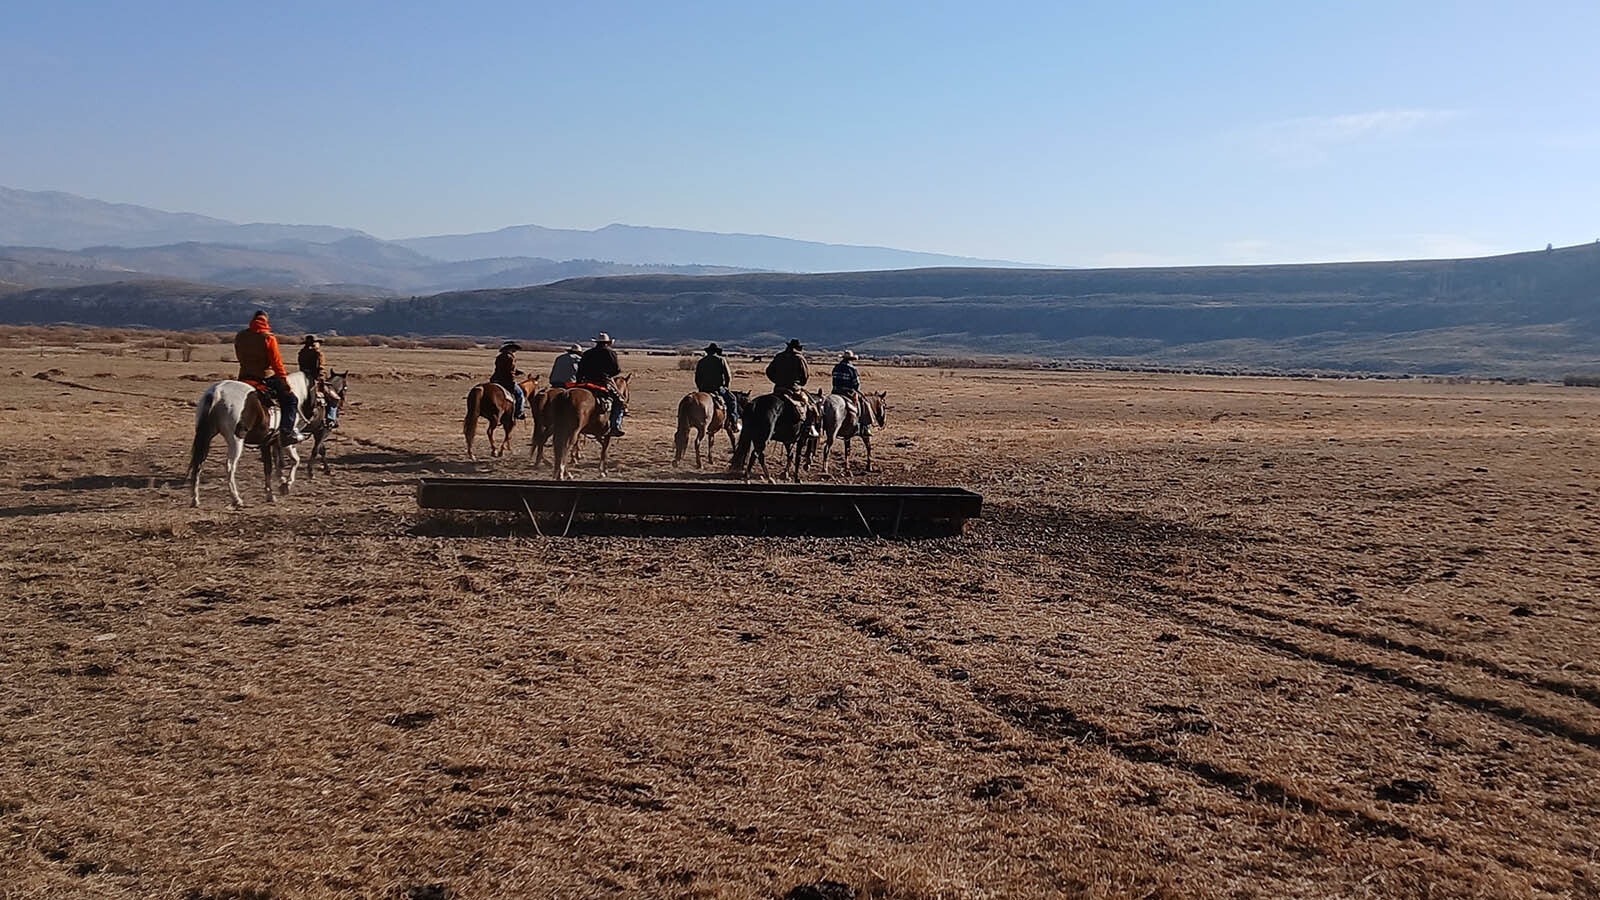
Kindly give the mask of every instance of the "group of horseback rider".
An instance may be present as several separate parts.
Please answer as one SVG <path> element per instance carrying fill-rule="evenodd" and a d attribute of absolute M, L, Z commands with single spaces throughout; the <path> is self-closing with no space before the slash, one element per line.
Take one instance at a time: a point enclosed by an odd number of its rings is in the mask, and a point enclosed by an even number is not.
<path fill-rule="evenodd" d="M 610 381 L 622 371 L 610 336 L 602 332 L 594 340 L 594 346 L 586 350 L 574 342 L 553 363 L 548 382 L 551 387 L 568 388 L 577 385 L 590 386 L 599 397 L 609 400 L 611 436 L 622 436 L 625 407 Z M 720 400 L 731 425 L 736 426 L 740 414 L 739 405 L 731 390 L 732 372 L 719 344 L 710 343 L 695 367 L 695 388 Z M 774 387 L 773 392 L 801 405 L 809 403 L 804 390 L 810 376 L 801 341 L 790 340 L 785 349 L 770 361 L 765 374 Z M 857 354 L 847 349 L 832 370 L 832 392 L 850 400 L 858 410 L 858 427 L 863 436 L 869 433 L 871 412 L 860 390 L 860 373 L 856 366 Z M 523 348 L 515 342 L 506 342 L 499 350 L 490 381 L 505 388 L 515 399 L 515 417 L 525 419 L 526 397 L 517 380 L 523 374 L 516 366 L 514 354 Z"/>
<path fill-rule="evenodd" d="M 586 350 L 576 343 L 569 345 L 553 364 L 548 385 L 554 388 L 589 387 L 603 403 L 609 405 L 609 427 L 612 436 L 623 436 L 622 420 L 625 414 L 625 407 L 611 380 L 621 373 L 620 361 L 612 345 L 612 338 L 602 331 L 594 340 L 594 346 Z M 526 397 L 516 378 L 523 374 L 516 366 L 514 354 L 523 350 L 516 342 L 506 342 L 499 350 L 490 381 L 505 388 L 515 398 L 515 418 L 526 419 Z"/>
<path fill-rule="evenodd" d="M 309 437 L 298 429 L 300 414 L 297 401 L 288 384 L 288 377 L 276 336 L 272 333 L 267 313 L 257 309 L 246 328 L 237 333 L 234 340 L 235 353 L 239 368 L 238 380 L 262 386 L 277 402 L 280 413 L 279 427 L 281 441 L 285 444 L 297 444 Z M 321 340 L 314 334 L 308 334 L 298 355 L 297 366 L 304 375 L 309 390 L 324 403 L 326 424 L 329 429 L 337 428 L 339 400 L 326 383 L 328 375 L 321 349 Z"/>
<path fill-rule="evenodd" d="M 785 349 L 770 360 L 765 374 L 774 387 L 774 393 L 788 397 L 791 401 L 803 406 L 809 403 L 803 387 L 808 383 L 808 365 L 802 353 L 804 347 L 798 339 L 791 339 Z M 858 357 L 853 350 L 845 350 L 832 370 L 832 393 L 844 397 L 855 407 L 858 432 L 864 436 L 870 435 L 871 410 L 861 392 L 860 373 L 856 365 Z"/>

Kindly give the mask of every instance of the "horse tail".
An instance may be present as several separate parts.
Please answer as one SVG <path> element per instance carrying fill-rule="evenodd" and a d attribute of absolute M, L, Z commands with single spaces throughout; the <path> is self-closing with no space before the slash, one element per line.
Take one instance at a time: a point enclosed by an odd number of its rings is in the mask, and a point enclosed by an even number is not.
<path fill-rule="evenodd" d="M 205 391 L 196 408 L 195 432 L 192 445 L 188 479 L 192 481 L 197 478 L 201 466 L 208 452 L 213 431 L 209 420 L 211 411 L 215 401 L 215 387 Z"/>
<path fill-rule="evenodd" d="M 771 434 L 770 403 L 764 403 L 759 398 L 747 411 L 736 447 L 730 463 L 730 471 L 742 472 L 750 463 L 755 441 L 759 437 L 763 445 Z"/>
<path fill-rule="evenodd" d="M 686 453 L 692 413 L 697 404 L 692 394 L 684 397 L 678 407 L 678 413 L 677 428 L 674 439 L 674 466 L 680 464 Z"/>
<path fill-rule="evenodd" d="M 550 412 L 553 449 L 553 467 L 556 480 L 565 480 L 567 461 L 578 440 L 581 426 L 574 396 L 575 392 L 568 392 L 552 398 L 552 408 Z"/>
<path fill-rule="evenodd" d="M 472 388 L 466 398 L 466 413 L 463 423 L 463 431 L 469 457 L 472 456 L 478 413 L 483 394 L 483 387 L 479 385 Z"/>

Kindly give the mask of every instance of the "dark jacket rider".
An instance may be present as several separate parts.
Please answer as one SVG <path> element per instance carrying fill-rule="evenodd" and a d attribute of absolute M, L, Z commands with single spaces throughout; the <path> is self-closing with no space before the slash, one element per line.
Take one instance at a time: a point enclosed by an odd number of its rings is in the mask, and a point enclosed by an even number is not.
<path fill-rule="evenodd" d="M 306 376 L 308 387 L 322 398 L 324 406 L 324 419 L 328 429 L 336 429 L 339 409 L 339 397 L 327 385 L 328 372 L 321 348 L 321 342 L 316 334 L 307 334 L 297 357 L 298 368 Z"/>
<path fill-rule="evenodd" d="M 774 356 L 766 370 L 766 375 L 775 387 L 775 393 L 798 393 L 808 380 L 808 370 L 806 361 L 801 353 L 803 346 L 799 340 L 793 339 L 788 342 L 785 350 Z"/>
<path fill-rule="evenodd" d="M 595 346 L 584 352 L 579 363 L 576 379 L 576 383 L 603 386 L 611 393 L 611 403 L 610 427 L 612 436 L 623 436 L 622 421 L 625 412 L 625 408 L 620 396 L 616 394 L 611 379 L 621 373 L 620 362 L 616 353 L 612 348 L 612 338 L 606 333 L 602 332 L 595 337 Z"/>
<path fill-rule="evenodd" d="M 697 390 L 714 396 L 721 397 L 727 410 L 726 414 L 729 424 L 736 424 L 739 416 L 738 402 L 730 391 L 731 379 L 731 370 L 719 346 L 713 342 L 705 348 L 705 355 L 697 362 L 695 370 L 695 382 Z"/>
<path fill-rule="evenodd" d="M 515 403 L 514 416 L 519 420 L 525 418 L 525 395 L 516 378 L 522 373 L 516 367 L 514 354 L 522 349 L 518 343 L 506 342 L 500 349 L 494 363 L 494 371 L 489 382 L 503 387 L 513 396 Z"/>

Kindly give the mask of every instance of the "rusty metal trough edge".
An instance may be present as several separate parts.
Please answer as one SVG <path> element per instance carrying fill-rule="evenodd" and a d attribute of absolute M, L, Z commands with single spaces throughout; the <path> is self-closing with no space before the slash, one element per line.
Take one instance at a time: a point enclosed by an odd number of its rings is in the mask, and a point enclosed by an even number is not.
<path fill-rule="evenodd" d="M 540 513 L 658 516 L 701 518 L 863 519 L 894 522 L 897 532 L 901 522 L 949 521 L 958 527 L 963 520 L 982 516 L 982 495 L 963 488 L 907 485 L 772 484 L 698 482 L 692 481 L 566 481 L 478 478 L 423 477 L 418 484 L 418 503 L 421 508 Z"/>

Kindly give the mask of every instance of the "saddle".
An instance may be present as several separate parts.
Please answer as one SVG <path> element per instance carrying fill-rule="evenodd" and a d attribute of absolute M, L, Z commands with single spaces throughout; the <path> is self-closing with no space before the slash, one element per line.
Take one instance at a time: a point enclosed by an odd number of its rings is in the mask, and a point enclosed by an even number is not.
<path fill-rule="evenodd" d="M 590 383 L 573 383 L 568 386 L 569 389 L 583 388 L 590 391 L 595 397 L 602 415 L 609 416 L 613 403 L 616 399 L 612 390 L 609 386 Z"/>

